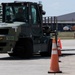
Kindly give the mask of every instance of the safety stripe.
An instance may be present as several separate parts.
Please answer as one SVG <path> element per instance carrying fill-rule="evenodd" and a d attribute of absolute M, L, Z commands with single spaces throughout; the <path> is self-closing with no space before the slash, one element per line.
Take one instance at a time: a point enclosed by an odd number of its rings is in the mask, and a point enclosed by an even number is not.
<path fill-rule="evenodd" d="M 52 54 L 57 54 L 57 50 L 52 50 Z"/>
<path fill-rule="evenodd" d="M 56 43 L 53 43 L 52 46 L 52 50 L 54 48 L 55 50 L 56 47 Z"/>
<path fill-rule="evenodd" d="M 61 44 L 57 43 L 58 46 Z"/>
<path fill-rule="evenodd" d="M 62 48 L 58 47 L 58 51 L 59 50 Z"/>

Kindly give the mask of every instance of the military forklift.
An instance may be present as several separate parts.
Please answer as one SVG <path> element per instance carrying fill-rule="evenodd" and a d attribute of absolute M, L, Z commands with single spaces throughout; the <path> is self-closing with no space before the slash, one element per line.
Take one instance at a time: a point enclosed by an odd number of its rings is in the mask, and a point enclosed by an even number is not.
<path fill-rule="evenodd" d="M 9 55 L 10 56 L 16 57 L 15 56 L 23 58 L 31 58 L 33 55 L 38 54 L 43 55 L 41 56 L 47 55 L 51 55 L 52 41 L 52 39 L 50 37 L 50 33 L 46 31 L 50 28 L 46 27 L 48 28 L 43 27 L 43 22 L 42 17 L 45 13 L 42 8 L 42 4 L 33 2 L 20 2 L 14 1 L 16 2 L 2 3 L 2 23 L 0 23 L 0 52 L 7 52 Z"/>

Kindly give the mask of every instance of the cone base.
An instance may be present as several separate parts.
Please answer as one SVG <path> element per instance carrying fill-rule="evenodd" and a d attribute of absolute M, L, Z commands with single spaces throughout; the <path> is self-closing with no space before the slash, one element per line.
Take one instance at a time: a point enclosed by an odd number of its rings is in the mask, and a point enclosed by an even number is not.
<path fill-rule="evenodd" d="M 47 73 L 62 73 L 62 71 L 54 72 L 47 71 L 49 72 Z"/>
<path fill-rule="evenodd" d="M 62 62 L 60 60 L 57 62 Z"/>

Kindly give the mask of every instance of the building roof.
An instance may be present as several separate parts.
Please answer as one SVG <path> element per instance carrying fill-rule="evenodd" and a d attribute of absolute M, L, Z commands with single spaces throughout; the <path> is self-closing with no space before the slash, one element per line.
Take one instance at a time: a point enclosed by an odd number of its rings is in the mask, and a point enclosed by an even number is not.
<path fill-rule="evenodd" d="M 66 21 L 64 20 L 70 21 L 68 20 L 72 21 L 73 20 L 74 22 L 75 18 L 75 12 L 71 13 L 70 13 L 58 16 L 57 17 L 58 20 L 63 20 Z"/>
<path fill-rule="evenodd" d="M 56 16 L 56 18 L 59 24 L 60 23 L 75 23 L 75 12 L 71 13 L 65 14 L 64 15 Z M 47 22 L 51 23 L 51 17 L 50 16 L 48 17 L 44 17 L 43 19 L 43 23 L 49 23 Z M 54 22 L 54 16 L 52 16 L 52 22 Z"/>

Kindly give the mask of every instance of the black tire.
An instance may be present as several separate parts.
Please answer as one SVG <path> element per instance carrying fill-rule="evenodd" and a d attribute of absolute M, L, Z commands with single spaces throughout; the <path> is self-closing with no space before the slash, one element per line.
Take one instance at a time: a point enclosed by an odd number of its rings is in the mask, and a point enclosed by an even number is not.
<path fill-rule="evenodd" d="M 33 43 L 32 39 L 28 38 L 20 38 L 18 42 L 17 40 L 15 47 L 13 49 L 13 54 L 10 55 L 14 56 L 17 56 L 23 58 L 31 58 L 33 55 Z"/>

